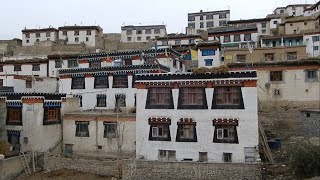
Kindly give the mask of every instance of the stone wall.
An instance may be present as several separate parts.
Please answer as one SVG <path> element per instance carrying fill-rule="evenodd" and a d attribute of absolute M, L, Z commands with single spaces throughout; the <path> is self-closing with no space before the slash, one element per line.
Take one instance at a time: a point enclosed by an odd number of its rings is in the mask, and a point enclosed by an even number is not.
<path fill-rule="evenodd" d="M 300 114 L 300 124 L 301 130 L 303 135 L 311 137 L 320 137 L 320 109 L 318 110 L 302 110 Z"/>
<path fill-rule="evenodd" d="M 156 179 L 184 179 L 182 180 L 193 179 L 261 179 L 260 164 L 244 164 L 234 163 L 230 164 L 224 163 L 208 163 L 186 162 L 161 162 L 153 161 L 131 160 L 124 160 L 123 179 L 133 180 Z M 46 156 L 45 159 L 45 166 L 44 168 L 45 172 L 49 172 L 61 169 L 70 169 L 100 175 L 111 176 L 115 176 L 117 172 L 116 167 L 116 161 L 103 160 L 70 159 L 62 157 Z"/>
<path fill-rule="evenodd" d="M 13 179 L 23 172 L 24 170 L 24 169 L 22 165 L 21 160 L 19 156 L 15 156 L 17 157 L 13 157 L 5 159 L 0 159 L 0 180 L 8 180 Z M 27 159 L 29 163 L 31 163 L 31 159 L 29 155 L 26 154 Z M 31 166 L 30 167 L 31 169 Z"/>

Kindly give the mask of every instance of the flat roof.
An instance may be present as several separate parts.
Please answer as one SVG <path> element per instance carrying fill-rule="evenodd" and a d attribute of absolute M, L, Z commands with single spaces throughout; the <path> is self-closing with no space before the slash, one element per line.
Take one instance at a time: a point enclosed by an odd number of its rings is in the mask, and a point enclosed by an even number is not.
<path fill-rule="evenodd" d="M 135 29 L 146 29 L 150 28 L 148 29 L 155 28 L 166 28 L 166 26 L 164 25 L 140 25 L 136 26 L 132 25 L 128 25 L 126 26 L 122 26 L 121 28 L 122 30 Z"/>
<path fill-rule="evenodd" d="M 27 33 L 42 32 L 47 32 L 58 31 L 58 29 L 54 28 L 44 28 L 40 29 L 26 29 L 22 30 L 22 33 Z"/>
<path fill-rule="evenodd" d="M 59 31 L 66 30 L 91 30 L 93 29 L 98 31 L 102 31 L 103 29 L 99 26 L 81 26 L 75 25 L 77 26 L 63 26 L 58 28 Z"/>
<path fill-rule="evenodd" d="M 188 13 L 188 17 L 190 15 L 197 15 L 212 14 L 216 14 L 225 13 L 230 14 L 230 10 L 219 10 L 215 11 L 203 11 L 192 13 Z"/>
<path fill-rule="evenodd" d="M 224 33 L 233 32 L 244 31 L 253 30 L 257 30 L 257 27 L 254 25 L 250 26 L 242 26 L 238 27 L 234 26 L 220 27 L 210 29 L 206 30 L 208 31 L 208 34 L 215 34 Z"/>
<path fill-rule="evenodd" d="M 257 22 L 262 22 L 269 21 L 272 19 L 270 18 L 256 18 L 252 19 L 247 19 L 233 20 L 226 22 L 229 24 L 237 24 L 242 23 Z"/>

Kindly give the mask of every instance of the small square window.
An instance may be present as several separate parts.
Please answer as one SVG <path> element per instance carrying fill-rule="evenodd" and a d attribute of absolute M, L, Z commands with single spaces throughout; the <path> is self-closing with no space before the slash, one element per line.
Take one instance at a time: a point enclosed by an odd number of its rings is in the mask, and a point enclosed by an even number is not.
<path fill-rule="evenodd" d="M 55 60 L 55 68 L 62 68 L 62 60 Z"/>
<path fill-rule="evenodd" d="M 89 127 L 89 122 L 79 121 L 77 121 L 75 122 L 76 126 L 76 135 L 74 136 L 79 137 L 89 137 L 89 130 L 88 125 Z"/>
<path fill-rule="evenodd" d="M 311 114 L 310 113 L 306 113 L 306 117 L 311 117 Z"/>
<path fill-rule="evenodd" d="M 29 43 L 29 40 L 26 40 L 26 43 Z"/>
<path fill-rule="evenodd" d="M 4 66 L 0 65 L 0 72 L 3 72 L 3 67 Z"/>
<path fill-rule="evenodd" d="M 79 35 L 79 31 L 74 31 L 74 35 Z"/>
<path fill-rule="evenodd" d="M 114 138 L 118 137 L 117 129 L 118 129 L 117 127 L 117 125 L 118 127 L 117 122 L 105 122 L 103 123 L 104 125 L 104 138 Z"/>
<path fill-rule="evenodd" d="M 223 153 L 223 162 L 232 162 L 232 153 Z"/>
<path fill-rule="evenodd" d="M 132 41 L 132 37 L 127 37 L 127 41 L 130 42 Z"/>
<path fill-rule="evenodd" d="M 309 80 L 316 80 L 317 78 L 317 70 L 307 70 L 306 73 L 306 79 Z"/>
<path fill-rule="evenodd" d="M 141 37 L 137 37 L 137 41 L 141 41 Z"/>
<path fill-rule="evenodd" d="M 91 35 L 91 30 L 87 30 L 87 35 Z"/>
<path fill-rule="evenodd" d="M 26 80 L 26 88 L 32 88 L 32 80 Z"/>
<path fill-rule="evenodd" d="M 77 36 L 75 39 L 75 42 L 79 42 L 79 38 Z"/>
<path fill-rule="evenodd" d="M 270 71 L 270 81 L 283 81 L 283 72 L 281 71 Z"/>
<path fill-rule="evenodd" d="M 33 64 L 32 69 L 32 71 L 40 71 L 40 64 Z"/>
<path fill-rule="evenodd" d="M 14 71 L 21 71 L 21 65 L 14 65 Z"/>
<path fill-rule="evenodd" d="M 205 66 L 212 66 L 213 64 L 213 59 L 205 59 Z"/>
<path fill-rule="evenodd" d="M 106 95 L 102 94 L 101 95 L 97 95 L 97 107 L 107 107 L 106 99 Z"/>
<path fill-rule="evenodd" d="M 208 153 L 206 152 L 199 152 L 199 161 L 202 162 L 207 162 L 208 160 Z"/>
<path fill-rule="evenodd" d="M 320 50 L 319 49 L 319 46 L 313 46 L 313 50 L 316 51 Z"/>
<path fill-rule="evenodd" d="M 307 25 L 307 22 L 304 22 L 304 25 Z"/>

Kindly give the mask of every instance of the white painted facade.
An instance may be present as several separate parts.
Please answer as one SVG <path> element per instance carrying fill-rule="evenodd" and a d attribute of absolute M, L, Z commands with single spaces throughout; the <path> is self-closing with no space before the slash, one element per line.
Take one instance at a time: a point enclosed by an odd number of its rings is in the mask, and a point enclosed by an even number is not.
<path fill-rule="evenodd" d="M 244 36 L 244 34 L 240 34 L 240 41 L 236 41 L 235 42 L 234 37 L 236 35 L 230 34 L 230 42 L 224 42 L 224 37 L 223 35 L 219 36 L 220 40 L 220 41 L 223 47 L 223 44 L 236 43 L 237 43 L 245 45 L 247 44 L 247 41 L 245 41 Z M 250 33 L 251 35 L 252 42 L 256 43 L 255 44 L 255 47 L 257 47 L 258 39 L 259 39 L 258 37 L 258 33 Z M 210 35 L 208 38 L 209 42 L 211 40 L 216 40 L 216 37 L 218 36 Z M 239 48 L 243 48 L 240 44 Z"/>
<path fill-rule="evenodd" d="M 69 113 L 64 116 L 63 127 L 63 136 L 64 152 L 67 153 L 66 146 L 71 145 L 72 147 L 72 155 L 76 156 L 116 158 L 118 148 L 117 141 L 117 137 L 104 137 L 104 133 L 105 129 L 104 122 L 110 122 L 117 123 L 118 133 L 124 136 L 122 149 L 125 158 L 130 157 L 134 157 L 136 148 L 135 143 L 136 129 L 135 114 L 128 114 L 126 115 L 122 114 L 118 115 L 118 124 L 117 121 L 117 117 L 116 113 L 109 113 L 103 112 L 102 114 L 99 112 L 94 113 L 90 112 L 77 112 L 75 113 Z M 89 133 L 89 137 L 76 137 L 76 121 L 85 121 L 89 122 L 88 129 Z M 132 119 L 132 121 L 122 120 L 123 116 L 128 117 Z M 79 114 L 83 114 L 81 120 L 78 118 Z"/>
<path fill-rule="evenodd" d="M 193 161 L 199 161 L 199 152 L 207 152 L 208 162 L 223 162 L 223 153 L 232 153 L 232 162 L 245 162 L 245 154 L 244 149 L 247 147 L 257 147 L 258 143 L 258 126 L 257 103 L 257 87 L 241 87 L 245 109 L 240 110 L 234 109 L 211 109 L 214 88 L 205 88 L 206 96 L 209 109 L 177 109 L 178 103 L 179 89 L 172 89 L 174 109 L 145 109 L 146 105 L 148 89 L 138 89 L 137 97 L 139 100 L 137 103 L 137 111 L 136 138 L 137 146 L 136 154 L 137 158 L 143 158 L 147 160 L 155 161 L 159 161 L 159 150 L 166 150 L 175 151 L 175 161 L 182 161 L 186 159 Z M 212 123 L 214 118 L 226 118 L 228 119 L 239 118 L 239 125 L 237 128 L 239 144 L 213 143 L 213 139 L 215 128 Z M 153 117 L 160 118 L 167 118 L 171 119 L 171 123 L 169 127 L 171 136 L 171 141 L 150 141 L 149 138 L 150 125 L 148 123 L 148 119 Z M 191 118 L 196 122 L 197 142 L 176 142 L 177 128 L 177 124 L 180 118 Z M 178 84 L 187 82 L 190 82 L 190 78 L 185 80 L 179 80 Z M 201 79 L 201 82 L 212 81 L 214 79 Z M 146 83 L 151 81 L 145 80 L 141 80 L 136 83 Z M 169 81 L 163 79 L 163 82 L 176 82 L 172 79 Z"/>
<path fill-rule="evenodd" d="M 222 63 L 220 60 L 220 49 L 216 48 L 218 49 L 214 49 L 215 53 L 214 55 L 204 56 L 202 55 L 204 54 L 202 54 L 204 50 L 207 50 L 205 49 L 198 49 L 198 67 L 207 67 L 209 68 L 214 67 L 218 67 L 223 64 Z M 213 61 L 212 60 L 212 65 L 206 65 L 206 60 L 209 60 L 207 59 L 212 59 Z M 210 49 L 212 48 L 207 48 Z"/>
<path fill-rule="evenodd" d="M 270 21 L 270 29 L 276 29 L 281 22 L 281 18 L 272 18 Z"/>
<path fill-rule="evenodd" d="M 306 10 L 313 6 L 312 4 L 292 4 L 290 5 L 289 5 L 285 7 L 279 7 L 274 10 L 274 14 L 279 14 L 279 15 L 283 14 L 287 14 L 289 16 L 304 16 L 305 14 L 305 10 Z"/>
<path fill-rule="evenodd" d="M 319 12 L 320 12 L 320 2 L 319 1 L 312 6 L 306 9 L 305 8 L 304 15 L 305 16 L 311 16 Z"/>
<path fill-rule="evenodd" d="M 33 46 L 36 42 L 51 41 L 56 41 L 58 38 L 58 30 L 53 28 L 49 28 L 47 29 L 28 29 L 22 30 L 22 46 Z"/>
<path fill-rule="evenodd" d="M 122 26 L 121 29 L 121 41 L 122 43 L 143 42 L 148 42 L 156 39 L 160 37 L 163 37 L 167 35 L 166 26 L 164 25 L 148 25 L 146 26 Z"/>
<path fill-rule="evenodd" d="M 194 45 L 202 41 L 200 36 L 191 36 L 179 37 L 179 35 L 176 37 L 171 37 L 169 36 L 157 39 L 157 46 L 168 46 L 166 47 L 175 46 L 179 46 Z"/>
<path fill-rule="evenodd" d="M 200 12 L 196 13 L 189 13 L 188 16 L 188 27 L 194 28 L 197 33 L 200 30 L 207 30 L 207 29 L 216 27 L 225 26 L 230 19 L 230 10 L 215 11 L 205 12 L 201 10 Z"/>
<path fill-rule="evenodd" d="M 310 57 L 319 57 L 320 55 L 320 33 L 316 34 L 304 34 L 303 39 L 305 46 L 306 44 L 306 48 L 307 56 Z"/>

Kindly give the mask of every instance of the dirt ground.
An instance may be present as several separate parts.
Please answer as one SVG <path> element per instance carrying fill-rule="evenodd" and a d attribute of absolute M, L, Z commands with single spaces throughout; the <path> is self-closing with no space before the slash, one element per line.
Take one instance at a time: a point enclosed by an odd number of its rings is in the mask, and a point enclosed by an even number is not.
<path fill-rule="evenodd" d="M 24 174 L 16 179 L 17 180 L 109 180 L 113 179 L 111 177 L 107 177 L 95 175 L 93 174 L 80 172 L 72 170 L 68 170 L 64 169 L 62 170 L 60 170 L 48 173 L 40 172 L 27 177 Z"/>

